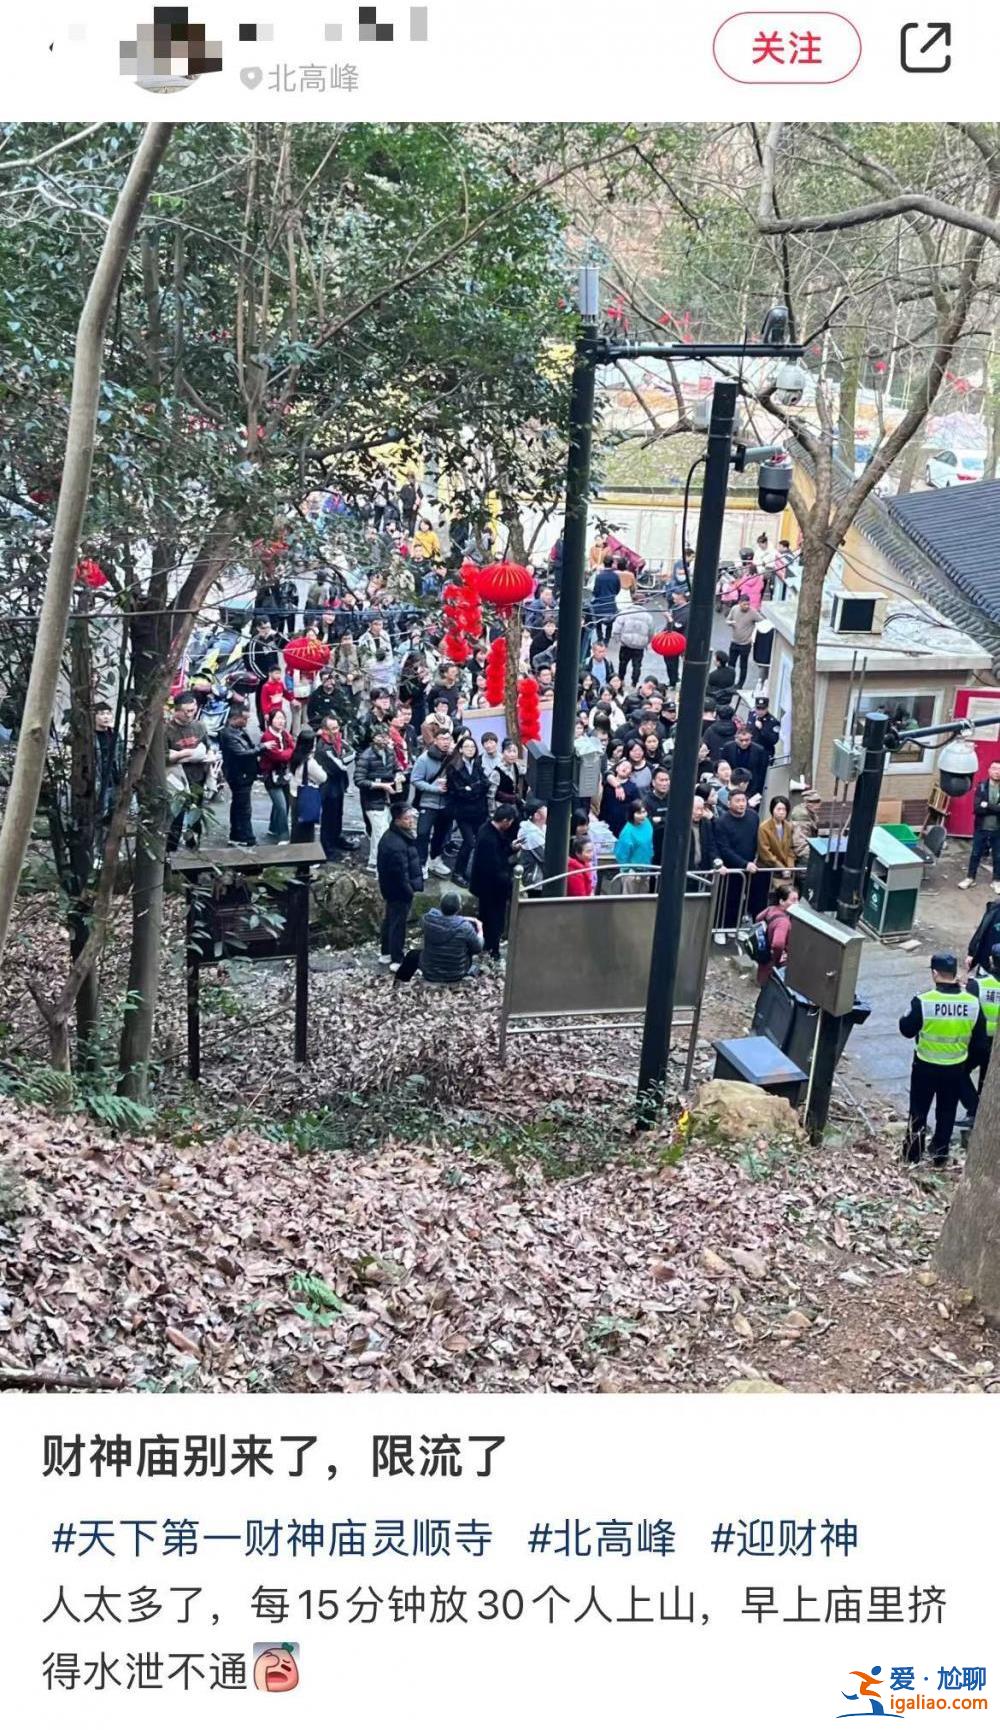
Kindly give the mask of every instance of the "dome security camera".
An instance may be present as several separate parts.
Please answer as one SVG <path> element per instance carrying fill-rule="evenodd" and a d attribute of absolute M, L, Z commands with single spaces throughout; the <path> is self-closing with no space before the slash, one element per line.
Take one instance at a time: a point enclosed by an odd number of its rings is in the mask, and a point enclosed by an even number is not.
<path fill-rule="evenodd" d="M 968 739 L 958 738 L 951 741 L 941 750 L 938 761 L 938 774 L 942 790 L 949 797 L 962 797 L 970 791 L 979 772 L 979 762 L 977 752 Z"/>

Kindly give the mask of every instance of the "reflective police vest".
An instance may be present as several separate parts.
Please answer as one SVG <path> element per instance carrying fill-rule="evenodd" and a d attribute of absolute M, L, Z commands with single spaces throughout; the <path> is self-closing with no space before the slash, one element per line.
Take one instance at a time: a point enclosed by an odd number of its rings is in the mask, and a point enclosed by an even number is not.
<path fill-rule="evenodd" d="M 979 982 L 979 997 L 990 1040 L 995 1037 L 1000 1020 L 1000 980 L 984 980 Z"/>
<path fill-rule="evenodd" d="M 919 995 L 923 1019 L 916 1047 L 917 1056 L 926 1063 L 941 1066 L 957 1065 L 966 1061 L 981 1002 L 969 992 L 949 993 L 935 989 Z"/>

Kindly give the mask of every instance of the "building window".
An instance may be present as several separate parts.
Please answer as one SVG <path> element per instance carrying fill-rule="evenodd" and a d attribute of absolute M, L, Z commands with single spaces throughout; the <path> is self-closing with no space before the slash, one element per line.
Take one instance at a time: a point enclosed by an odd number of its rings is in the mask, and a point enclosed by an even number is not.
<path fill-rule="evenodd" d="M 855 714 L 855 732 L 860 734 L 865 715 L 878 710 L 886 712 L 894 726 L 901 728 L 931 726 L 936 718 L 937 696 L 932 694 L 866 694 L 862 706 Z M 928 762 L 928 754 L 938 748 L 939 741 L 908 743 L 889 757 L 890 765 L 900 767 L 924 767 Z"/>

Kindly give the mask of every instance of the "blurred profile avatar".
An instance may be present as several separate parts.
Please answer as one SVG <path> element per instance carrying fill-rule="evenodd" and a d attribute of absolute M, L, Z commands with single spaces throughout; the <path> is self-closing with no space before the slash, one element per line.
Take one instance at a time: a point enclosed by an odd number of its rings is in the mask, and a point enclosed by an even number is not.
<path fill-rule="evenodd" d="M 262 1692 L 273 1693 L 293 1691 L 299 1684 L 299 1671 L 296 1657 L 299 1647 L 288 1643 L 277 1646 L 255 1646 L 253 1675 L 255 1688 Z"/>
<path fill-rule="evenodd" d="M 137 24 L 136 40 L 120 42 L 120 70 L 122 75 L 135 78 L 139 87 L 158 94 L 169 94 L 188 88 L 199 76 L 223 70 L 222 41 L 206 41 L 206 25 L 189 22 L 189 8 L 183 6 L 159 6 L 154 8 L 153 23 Z"/>

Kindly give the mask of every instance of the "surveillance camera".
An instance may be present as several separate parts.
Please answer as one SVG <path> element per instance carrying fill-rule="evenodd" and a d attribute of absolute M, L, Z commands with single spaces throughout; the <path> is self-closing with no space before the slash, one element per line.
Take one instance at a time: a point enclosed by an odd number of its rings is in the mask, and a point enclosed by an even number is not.
<path fill-rule="evenodd" d="M 762 341 L 775 347 L 783 345 L 787 338 L 789 323 L 789 315 L 788 308 L 783 305 L 775 305 L 770 308 L 765 318 L 762 330 Z"/>
<path fill-rule="evenodd" d="M 772 461 L 761 464 L 758 474 L 758 509 L 769 514 L 779 514 L 783 512 L 788 503 L 793 473 L 792 464 Z"/>
<path fill-rule="evenodd" d="M 785 362 L 778 367 L 773 381 L 772 388 L 777 399 L 786 406 L 795 406 L 802 401 L 807 381 L 807 375 L 804 368 L 793 362 Z"/>
<path fill-rule="evenodd" d="M 949 798 L 962 797 L 970 791 L 979 772 L 978 754 L 968 739 L 957 738 L 945 746 L 938 759 L 938 774 L 942 790 Z"/>

